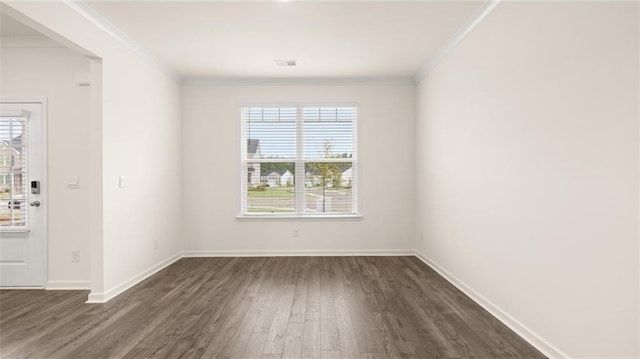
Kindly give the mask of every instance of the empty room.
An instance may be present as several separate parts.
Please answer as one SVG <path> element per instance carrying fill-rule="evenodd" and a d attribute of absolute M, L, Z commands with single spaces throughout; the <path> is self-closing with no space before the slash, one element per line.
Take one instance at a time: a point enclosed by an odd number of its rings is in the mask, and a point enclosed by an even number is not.
<path fill-rule="evenodd" d="M 640 3 L 636 1 L 94 1 L 88 0 L 0 1 L 0 358 L 480 358 L 640 358 Z"/>

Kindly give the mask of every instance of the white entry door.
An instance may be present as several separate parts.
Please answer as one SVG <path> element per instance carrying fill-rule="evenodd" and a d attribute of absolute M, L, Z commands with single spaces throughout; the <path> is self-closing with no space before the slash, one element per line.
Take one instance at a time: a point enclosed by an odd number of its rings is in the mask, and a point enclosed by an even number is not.
<path fill-rule="evenodd" d="M 44 146 L 45 142 L 44 119 L 44 102 L 12 101 L 0 100 L 0 287 L 43 287 L 46 279 L 46 179 Z"/>

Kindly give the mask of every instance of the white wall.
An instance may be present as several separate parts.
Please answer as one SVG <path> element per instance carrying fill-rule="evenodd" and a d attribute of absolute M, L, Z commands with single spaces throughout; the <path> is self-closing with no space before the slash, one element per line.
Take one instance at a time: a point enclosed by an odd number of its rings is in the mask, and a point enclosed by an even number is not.
<path fill-rule="evenodd" d="M 93 128 L 93 134 L 101 134 L 101 148 L 93 149 L 92 154 L 102 154 L 102 163 L 91 163 L 102 170 L 102 223 L 93 223 L 96 228 L 102 226 L 102 237 L 92 242 L 92 256 L 104 261 L 101 274 L 98 267 L 92 274 L 92 293 L 89 300 L 102 301 L 117 294 L 181 252 L 180 228 L 181 159 L 180 85 L 126 44 L 117 40 L 71 7 L 73 5 L 60 2 L 17 2 L 6 2 L 5 9 L 11 16 L 18 17 L 54 39 L 81 49 L 101 59 L 102 83 L 102 96 L 96 105 L 103 111 L 91 111 L 101 115 L 102 128 Z M 118 189 L 118 176 L 126 176 L 126 189 Z M 160 249 L 153 249 L 156 239 Z M 101 215 L 98 210 L 92 210 L 92 214 Z M 90 66 L 97 70 L 101 66 Z"/>
<path fill-rule="evenodd" d="M 104 118 L 103 122 L 104 202 L 105 288 L 115 288 L 133 276 L 180 252 L 182 248 L 182 240 L 180 231 L 182 218 L 181 201 L 182 180 L 181 159 L 180 87 L 172 80 L 154 70 L 146 63 L 134 57 L 118 56 L 109 61 L 103 60 Z M 118 176 L 126 176 L 126 189 L 118 189 Z M 153 249 L 156 239 L 160 249 Z"/>
<path fill-rule="evenodd" d="M 63 47 L 53 48 L 4 48 L 0 51 L 0 97 L 23 98 L 46 98 L 48 107 L 48 183 L 49 187 L 48 208 L 48 287 L 74 287 L 89 288 L 90 275 L 89 270 L 89 226 L 90 214 L 88 210 L 89 196 L 89 122 L 89 87 L 80 87 L 75 80 L 76 73 L 89 73 L 89 61 L 86 57 L 73 52 Z M 66 189 L 67 175 L 75 175 L 80 177 L 80 189 Z M 71 263 L 71 254 L 72 250 L 80 250 L 82 260 L 78 263 Z"/>
<path fill-rule="evenodd" d="M 103 229 L 91 251 L 104 262 L 103 272 L 92 276 L 94 300 L 108 297 L 181 250 L 181 222 L 185 250 L 214 252 L 225 251 L 403 250 L 413 248 L 416 231 L 425 235 L 416 246 L 425 255 L 556 348 L 575 357 L 628 357 L 637 354 L 638 330 L 638 92 L 638 11 L 636 3 L 503 3 L 417 87 L 417 129 L 414 122 L 414 88 L 410 86 L 190 86 L 183 88 L 63 3 L 8 2 L 10 9 L 102 59 L 103 91 L 100 99 L 102 123 L 100 148 L 102 163 L 91 162 L 102 170 Z M 237 221 L 238 169 L 237 104 L 245 100 L 301 98 L 357 101 L 360 105 L 363 221 Z M 117 176 L 127 176 L 127 189 L 117 189 Z M 293 229 L 299 227 L 301 238 L 293 239 Z M 159 240 L 160 248 L 154 251 L 153 240 Z M 183 109 L 184 130 L 179 126 Z"/>
<path fill-rule="evenodd" d="M 414 217 L 414 89 L 413 85 L 343 85 L 339 86 L 184 86 L 182 96 L 184 185 L 184 227 L 185 249 L 192 251 L 233 251 L 237 253 L 259 253 L 263 251 L 348 251 L 366 252 L 413 249 L 414 245 L 415 222 Z M 359 163 L 361 174 L 362 220 L 238 220 L 240 151 L 238 107 L 242 101 L 266 101 L 285 102 L 292 99 L 322 101 L 354 101 L 359 105 Z M 293 238 L 293 228 L 299 228 L 300 238 Z"/>
<path fill-rule="evenodd" d="M 418 239 L 418 249 L 431 260 L 560 351 L 574 357 L 633 357 L 637 355 L 638 327 L 638 23 L 637 3 L 588 2 L 570 3 L 505 3 L 488 16 L 418 87 L 417 172 L 418 203 L 417 208 L 418 233 L 424 233 L 424 240 Z"/>

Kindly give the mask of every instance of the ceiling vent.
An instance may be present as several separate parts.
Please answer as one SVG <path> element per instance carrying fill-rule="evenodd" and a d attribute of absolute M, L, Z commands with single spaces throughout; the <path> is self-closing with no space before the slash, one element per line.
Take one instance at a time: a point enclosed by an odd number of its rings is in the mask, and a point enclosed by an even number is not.
<path fill-rule="evenodd" d="M 296 60 L 291 60 L 274 60 L 275 64 L 279 67 L 293 67 L 297 65 Z"/>

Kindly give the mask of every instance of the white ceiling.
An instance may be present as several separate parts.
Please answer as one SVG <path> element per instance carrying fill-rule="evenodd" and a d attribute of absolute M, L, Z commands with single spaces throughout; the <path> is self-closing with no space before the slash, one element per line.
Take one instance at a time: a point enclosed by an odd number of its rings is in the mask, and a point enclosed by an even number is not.
<path fill-rule="evenodd" d="M 190 78 L 217 77 L 221 78 L 240 77 L 250 78 L 289 77 L 407 77 L 415 75 L 420 69 L 484 3 L 480 1 L 378 2 L 353 2 L 345 1 L 323 2 L 268 2 L 215 2 L 89 1 L 89 5 L 111 23 L 182 76 Z M 277 59 L 294 59 L 298 61 L 297 67 L 276 67 L 273 61 Z"/>

